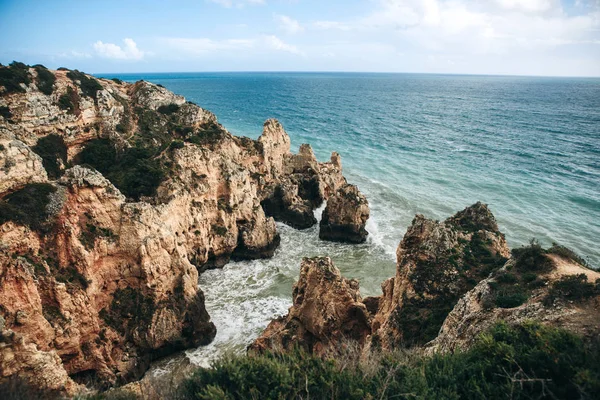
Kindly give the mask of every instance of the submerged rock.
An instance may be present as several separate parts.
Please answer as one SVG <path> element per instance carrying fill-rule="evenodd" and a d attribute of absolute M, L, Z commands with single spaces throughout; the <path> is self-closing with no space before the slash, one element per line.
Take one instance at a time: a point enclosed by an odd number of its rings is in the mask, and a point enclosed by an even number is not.
<path fill-rule="evenodd" d="M 346 184 L 339 189 L 335 194 L 328 199 L 326 207 L 322 215 L 319 234 L 320 239 L 339 242 L 361 243 L 366 240 L 368 233 L 365 228 L 366 223 L 369 217 L 370 210 L 366 197 L 361 193 L 355 185 Z"/>
<path fill-rule="evenodd" d="M 276 350 L 290 350 L 297 346 L 316 354 L 324 354 L 341 346 L 348 340 L 356 341 L 362 344 L 370 333 L 370 318 L 366 306 L 362 303 L 357 280 L 344 279 L 329 257 L 303 258 L 299 279 L 293 289 L 293 304 L 287 315 L 271 322 L 264 332 L 250 347 L 251 351 Z"/>

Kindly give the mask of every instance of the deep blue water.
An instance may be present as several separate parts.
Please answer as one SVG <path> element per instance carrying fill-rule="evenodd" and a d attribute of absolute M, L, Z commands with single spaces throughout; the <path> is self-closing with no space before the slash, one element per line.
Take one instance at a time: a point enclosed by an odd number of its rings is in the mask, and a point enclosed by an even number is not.
<path fill-rule="evenodd" d="M 330 254 L 346 275 L 360 278 L 363 290 L 369 294 L 377 293 L 382 280 L 394 274 L 394 250 L 416 212 L 441 220 L 479 200 L 489 204 L 511 247 L 525 244 L 534 237 L 547 246 L 554 241 L 574 249 L 596 266 L 600 265 L 600 79 L 397 74 L 283 73 L 122 74 L 115 76 L 128 81 L 143 79 L 160 84 L 215 113 L 223 125 L 235 135 L 258 137 L 266 118 L 278 117 L 291 137 L 294 151 L 302 143 L 311 143 L 319 160 L 327 160 L 332 151 L 340 152 L 346 176 L 365 193 L 371 205 L 372 216 L 367 228 L 371 234 L 368 244 L 358 247 L 324 244 L 316 239 L 316 230 L 299 233 L 283 227 L 284 243 L 274 260 L 239 264 L 201 277 L 201 285 L 207 293 L 207 298 L 228 296 L 227 292 L 210 283 L 222 279 L 242 279 L 239 290 L 246 297 L 232 297 L 230 307 L 213 304 L 212 317 L 224 324 L 219 337 L 225 347 L 239 345 L 260 330 L 271 316 L 284 311 L 289 302 L 291 283 L 297 278 L 300 256 L 305 255 Z M 255 312 L 258 307 L 260 315 L 227 325 L 231 314 Z M 236 339 L 240 324 L 254 325 Z M 221 332 L 230 329 L 229 336 Z"/>

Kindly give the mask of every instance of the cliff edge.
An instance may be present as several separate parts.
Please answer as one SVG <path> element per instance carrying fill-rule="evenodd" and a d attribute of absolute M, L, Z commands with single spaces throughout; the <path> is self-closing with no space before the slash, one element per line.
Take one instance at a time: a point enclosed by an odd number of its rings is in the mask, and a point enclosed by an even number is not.
<path fill-rule="evenodd" d="M 267 120 L 258 140 L 232 136 L 211 113 L 158 85 L 143 81 L 130 84 L 118 80 L 98 79 L 80 72 L 14 63 L 1 67 L 0 106 L 0 381 L 17 377 L 35 387 L 55 393 L 72 394 L 89 381 L 102 388 L 136 379 L 147 369 L 151 360 L 179 349 L 210 343 L 216 331 L 205 308 L 203 292 L 198 286 L 198 274 L 208 268 L 222 267 L 231 259 L 252 259 L 272 256 L 280 241 L 274 218 L 302 228 L 315 223 L 312 211 L 345 183 L 338 154 L 333 154 L 330 162 L 318 163 L 309 145 L 303 145 L 299 154 L 291 154 L 289 137 L 277 120 Z"/>

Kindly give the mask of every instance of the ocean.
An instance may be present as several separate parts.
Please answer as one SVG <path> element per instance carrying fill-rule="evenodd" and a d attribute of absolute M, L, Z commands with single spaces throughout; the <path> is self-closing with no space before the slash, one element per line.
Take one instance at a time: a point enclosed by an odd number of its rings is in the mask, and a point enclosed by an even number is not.
<path fill-rule="evenodd" d="M 365 194 L 370 204 L 369 239 L 364 245 L 345 245 L 318 241 L 318 226 L 301 232 L 278 223 L 283 239 L 273 259 L 231 263 L 223 269 L 202 273 L 199 284 L 206 296 L 207 308 L 218 330 L 215 341 L 210 345 L 186 352 L 193 363 L 204 365 L 225 352 L 242 352 L 273 318 L 286 313 L 291 303 L 291 288 L 298 276 L 302 256 L 330 255 L 345 277 L 359 279 L 363 295 L 379 295 L 381 282 L 395 274 L 395 250 L 416 213 L 441 221 L 478 200 L 489 205 L 511 247 L 521 246 L 535 238 L 545 245 L 556 242 L 573 249 L 595 266 L 600 266 L 600 79 L 406 74 L 320 73 L 191 73 L 151 74 L 100 75 L 131 81 L 143 79 L 162 85 L 213 112 L 232 134 L 257 138 L 266 119 L 279 118 L 291 138 L 293 152 L 303 143 L 310 143 L 320 161 L 328 160 L 332 151 L 340 152 L 345 176 Z"/>

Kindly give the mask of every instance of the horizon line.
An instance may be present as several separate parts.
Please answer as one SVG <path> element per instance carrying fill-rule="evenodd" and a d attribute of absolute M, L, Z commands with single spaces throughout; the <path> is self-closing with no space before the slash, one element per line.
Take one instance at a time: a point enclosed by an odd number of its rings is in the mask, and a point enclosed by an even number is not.
<path fill-rule="evenodd" d="M 299 74 L 303 73 L 310 74 L 368 74 L 423 75 L 441 75 L 464 76 L 511 77 L 550 78 L 570 78 L 593 79 L 600 79 L 600 75 L 590 76 L 592 75 L 545 75 L 523 74 L 482 73 L 468 73 L 446 72 L 420 72 L 376 71 L 331 71 L 325 70 L 321 71 L 317 70 L 250 70 L 246 71 L 236 70 L 224 70 L 220 71 L 163 71 L 111 72 L 92 72 L 91 75 L 100 75 L 104 74 L 111 75 L 125 75 L 129 74 L 133 75 L 152 74 L 225 74 L 280 73 L 286 73 Z"/>

